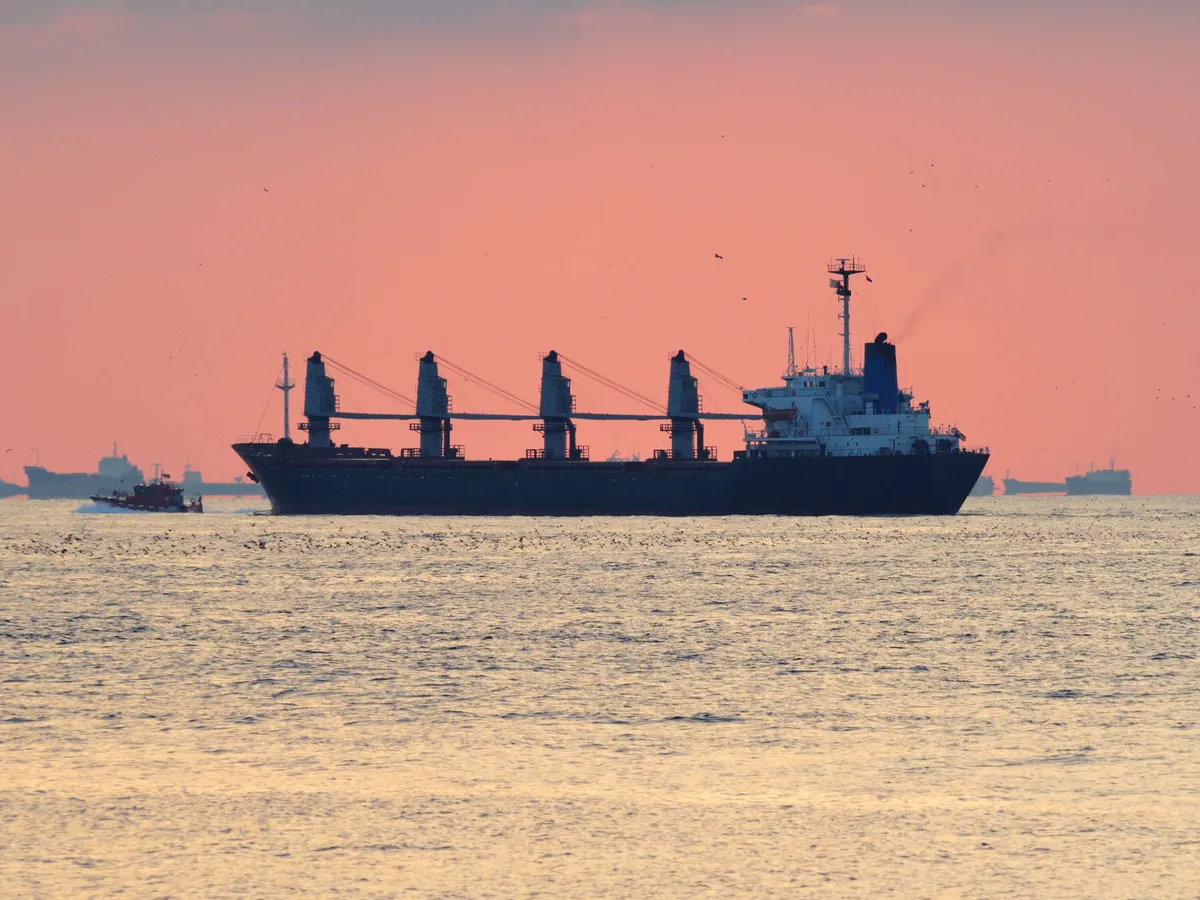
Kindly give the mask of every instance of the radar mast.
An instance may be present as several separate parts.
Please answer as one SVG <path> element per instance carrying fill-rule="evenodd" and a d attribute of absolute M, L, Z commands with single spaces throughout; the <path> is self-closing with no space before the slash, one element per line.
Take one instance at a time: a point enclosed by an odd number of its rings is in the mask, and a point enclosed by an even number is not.
<path fill-rule="evenodd" d="M 842 312 L 838 314 L 843 321 L 843 330 L 841 334 L 843 341 L 843 355 L 842 374 L 851 375 L 851 340 L 850 317 L 850 300 L 852 293 L 850 282 L 851 276 L 866 273 L 865 265 L 856 257 L 836 259 L 827 266 L 829 274 L 838 276 L 837 280 L 830 278 L 830 287 L 834 289 L 842 303 Z"/>

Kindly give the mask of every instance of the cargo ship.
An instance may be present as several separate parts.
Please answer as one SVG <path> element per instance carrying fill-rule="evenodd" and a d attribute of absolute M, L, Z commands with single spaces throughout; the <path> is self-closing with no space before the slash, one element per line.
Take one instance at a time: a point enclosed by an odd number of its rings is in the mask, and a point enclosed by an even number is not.
<path fill-rule="evenodd" d="M 439 363 L 460 374 L 470 375 L 430 350 L 420 360 L 414 413 L 343 412 L 326 364 L 360 379 L 366 378 L 316 351 L 308 358 L 304 391 L 305 443 L 290 437 L 287 358 L 284 362 L 284 437 L 276 441 L 263 437 L 239 441 L 233 448 L 249 467 L 248 477 L 262 485 L 275 514 L 662 516 L 743 515 L 952 515 L 958 512 L 990 457 L 985 448 L 968 448 L 958 428 L 933 427 L 928 401 L 915 402 L 911 391 L 899 389 L 895 347 L 884 332 L 865 345 L 862 370 L 851 368 L 850 310 L 851 278 L 866 271 L 856 258 L 830 263 L 831 285 L 842 304 L 842 369 L 797 367 L 791 334 L 782 384 L 739 391 L 751 413 L 703 413 L 692 365 L 723 378 L 681 350 L 671 358 L 666 405 L 652 414 L 579 412 L 563 365 L 594 375 L 592 371 L 552 350 L 542 358 L 540 402 L 526 414 L 455 413 Z M 591 420 L 659 421 L 671 444 L 644 461 L 592 461 L 577 440 L 577 424 Z M 470 460 L 451 437 L 457 420 L 532 421 L 543 442 L 515 460 Z M 333 435 L 345 419 L 407 420 L 420 445 L 399 451 L 334 444 Z M 746 445 L 723 462 L 704 440 L 704 423 L 718 418 L 743 421 Z"/>
<path fill-rule="evenodd" d="M 118 455 L 117 445 L 114 444 L 112 455 L 99 459 L 96 473 L 56 473 L 38 465 L 24 467 L 28 486 L 24 491 L 29 499 L 85 499 L 102 491 L 129 490 L 145 480 L 143 471 L 131 463 L 126 455 Z"/>
<path fill-rule="evenodd" d="M 14 493 L 25 494 L 30 499 L 86 499 L 100 492 L 127 491 L 145 482 L 144 472 L 123 454 L 118 456 L 115 443 L 112 455 L 99 459 L 96 473 L 56 473 L 38 465 L 24 467 L 28 487 L 16 486 Z M 207 483 L 203 481 L 201 473 L 186 466 L 182 480 L 182 487 L 188 494 L 203 494 L 213 496 L 263 496 L 262 488 L 239 477 L 230 482 Z"/>
<path fill-rule="evenodd" d="M 1097 470 L 1093 468 L 1083 475 L 1068 476 L 1065 481 L 1066 493 L 1071 496 L 1082 495 L 1131 495 L 1132 491 L 1131 475 L 1129 470 L 1115 470 L 1115 460 L 1112 460 L 1108 469 Z"/>
<path fill-rule="evenodd" d="M 1003 480 L 1004 495 L 1009 496 L 1025 494 L 1061 494 L 1066 492 L 1066 485 L 1064 481 L 1053 482 L 1049 481 L 1027 481 L 1011 478 L 1007 472 Z"/>

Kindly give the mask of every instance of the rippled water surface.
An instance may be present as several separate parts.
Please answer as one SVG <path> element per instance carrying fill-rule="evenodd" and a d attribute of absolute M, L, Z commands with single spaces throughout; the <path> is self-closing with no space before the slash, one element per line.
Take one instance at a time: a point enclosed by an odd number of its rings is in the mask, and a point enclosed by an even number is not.
<path fill-rule="evenodd" d="M 235 499 L 201 516 L 78 514 L 75 502 L 0 502 L 0 896 L 319 896 L 1200 897 L 1200 499 L 981 499 L 950 519 L 329 519 L 253 516 Z"/>

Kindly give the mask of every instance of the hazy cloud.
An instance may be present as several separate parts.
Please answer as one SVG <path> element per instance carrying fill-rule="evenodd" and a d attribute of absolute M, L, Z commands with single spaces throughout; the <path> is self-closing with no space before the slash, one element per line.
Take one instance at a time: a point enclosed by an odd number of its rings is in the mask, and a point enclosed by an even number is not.
<path fill-rule="evenodd" d="M 255 16 L 278 16 L 318 26 L 351 28 L 431 26 L 467 23 L 498 17 L 541 16 L 574 12 L 593 7 L 619 6 L 655 9 L 675 9 L 696 7 L 736 9 L 753 4 L 768 5 L 773 0 L 633 0 L 627 3 L 597 2 L 593 0 L 0 0 L 0 24 L 17 25 L 39 24 L 86 10 L 112 12 L 155 18 L 233 13 Z"/>
<path fill-rule="evenodd" d="M 313 26 L 335 29 L 356 29 L 386 27 L 424 27 L 476 23 L 495 18 L 506 19 L 568 14 L 588 9 L 701 10 L 743 11 L 751 7 L 796 8 L 814 17 L 863 16 L 894 18 L 918 14 L 1008 20 L 1068 14 L 1083 18 L 1107 16 L 1116 13 L 1190 12 L 1197 8 L 1196 0 L 842 0 L 836 3 L 795 0 L 0 0 L 0 25 L 36 25 L 81 12 L 102 12 L 154 18 L 224 14 L 282 17 Z"/>

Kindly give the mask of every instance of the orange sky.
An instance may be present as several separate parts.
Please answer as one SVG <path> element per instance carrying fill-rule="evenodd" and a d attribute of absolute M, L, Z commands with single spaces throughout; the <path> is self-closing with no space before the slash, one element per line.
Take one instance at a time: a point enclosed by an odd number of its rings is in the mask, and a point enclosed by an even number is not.
<path fill-rule="evenodd" d="M 35 456 L 55 470 L 89 470 L 116 439 L 138 463 L 180 468 L 187 457 L 211 479 L 243 471 L 228 443 L 256 429 L 284 348 L 299 362 L 315 348 L 411 395 L 418 354 L 429 349 L 536 401 L 540 353 L 555 348 L 647 394 L 666 397 L 667 354 L 682 347 L 748 387 L 775 383 L 783 366 L 788 324 L 813 364 L 837 360 L 839 327 L 823 267 L 831 255 L 859 254 L 872 271 L 854 311 L 856 353 L 881 328 L 897 338 L 902 381 L 930 400 L 935 417 L 992 449 L 991 473 L 1051 478 L 1115 458 L 1133 471 L 1137 493 L 1200 492 L 1199 310 L 1189 271 L 1200 237 L 1200 178 L 1195 165 L 1200 113 L 1196 18 L 1107 16 L 1097 23 L 868 15 L 865 6 L 716 6 L 661 10 L 606 5 L 501 27 L 312 31 L 283 19 L 236 15 L 164 20 L 92 13 L 0 29 L 0 197 L 0 319 L 10 387 L 0 394 L 0 478 L 24 481 L 18 467 Z M 527 423 L 455 426 L 470 457 L 511 456 L 539 443 Z M 593 456 L 666 446 L 655 424 L 579 425 Z M 401 448 L 415 442 L 404 426 L 346 424 L 342 440 Z M 584 379 L 576 380 L 580 410 L 642 411 Z M 451 375 L 456 411 L 514 411 Z M 351 383 L 338 383 L 345 408 L 403 411 Z M 701 380 L 707 410 L 735 411 L 737 395 Z M 738 424 L 708 428 L 724 459 L 741 443 Z M 280 432 L 277 395 L 262 429 Z"/>

